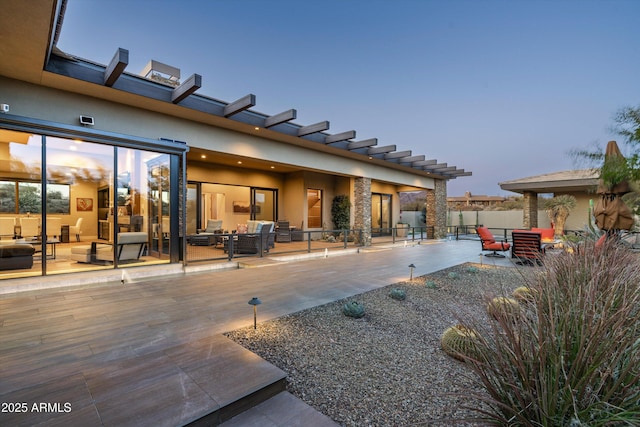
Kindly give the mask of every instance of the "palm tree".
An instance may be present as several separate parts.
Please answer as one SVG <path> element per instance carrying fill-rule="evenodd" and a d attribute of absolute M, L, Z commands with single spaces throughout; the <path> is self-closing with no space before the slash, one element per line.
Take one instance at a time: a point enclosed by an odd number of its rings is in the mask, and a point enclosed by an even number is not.
<path fill-rule="evenodd" d="M 575 197 L 571 195 L 559 195 L 545 201 L 544 204 L 544 208 L 546 211 L 552 224 L 555 228 L 555 236 L 562 236 L 564 233 L 564 229 L 567 217 L 569 216 L 571 210 L 575 207 L 577 202 Z"/>

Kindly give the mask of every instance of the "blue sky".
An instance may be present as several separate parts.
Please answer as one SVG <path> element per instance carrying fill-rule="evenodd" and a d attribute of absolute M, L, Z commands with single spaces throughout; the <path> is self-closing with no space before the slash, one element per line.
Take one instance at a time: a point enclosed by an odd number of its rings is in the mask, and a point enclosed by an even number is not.
<path fill-rule="evenodd" d="M 200 94 L 231 102 L 252 92 L 258 98 L 255 110 L 272 115 L 294 107 L 299 112 L 295 122 L 304 126 L 328 119 L 331 134 L 356 129 L 357 140 L 377 137 L 380 145 L 396 144 L 398 150 L 408 150 L 473 172 L 473 176 L 450 180 L 447 194 L 513 195 L 500 189 L 498 182 L 577 167 L 569 150 L 591 148 L 617 138 L 611 133 L 612 117 L 620 107 L 640 105 L 640 57 L 638 53 L 640 0 L 558 0 L 554 1 L 454 0 L 312 0 L 300 1 L 278 0 L 69 0 L 58 46 L 68 53 L 106 65 L 119 47 L 130 50 L 129 72 L 138 73 L 151 58 L 180 68 L 183 80 L 195 72 L 203 76 Z"/>

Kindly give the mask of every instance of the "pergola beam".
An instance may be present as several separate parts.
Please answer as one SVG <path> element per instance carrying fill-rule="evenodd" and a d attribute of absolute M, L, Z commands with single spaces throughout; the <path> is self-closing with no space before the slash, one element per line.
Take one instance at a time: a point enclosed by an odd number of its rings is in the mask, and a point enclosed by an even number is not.
<path fill-rule="evenodd" d="M 248 109 L 256 105 L 256 96 L 253 94 L 249 94 L 244 97 L 239 99 L 236 101 L 225 106 L 224 111 L 224 117 L 229 117 L 233 115 Z"/>
<path fill-rule="evenodd" d="M 378 142 L 378 138 L 372 138 L 370 139 L 369 139 L 358 141 L 349 142 L 348 146 L 347 147 L 348 150 L 353 150 L 370 147 L 375 146 L 376 146 Z"/>
<path fill-rule="evenodd" d="M 124 71 L 129 61 L 129 51 L 126 49 L 120 48 L 119 47 L 111 61 L 104 71 L 104 85 L 110 87 L 114 84 Z"/>
<path fill-rule="evenodd" d="M 346 141 L 350 139 L 352 139 L 356 137 L 356 132 L 355 130 L 352 130 L 328 136 L 325 139 L 325 144 L 329 144 L 337 142 Z"/>
<path fill-rule="evenodd" d="M 183 83 L 177 87 L 172 91 L 171 102 L 177 104 L 199 89 L 202 85 L 202 76 L 198 74 L 193 74 Z"/>
<path fill-rule="evenodd" d="M 412 152 L 409 149 L 405 151 L 386 153 L 384 157 L 385 160 L 398 159 L 399 159 L 410 156 Z"/>
<path fill-rule="evenodd" d="M 465 172 L 460 174 L 452 175 L 449 177 L 452 179 L 454 179 L 458 177 L 471 176 L 472 176 L 472 172 L 470 170 L 469 172 Z"/>
<path fill-rule="evenodd" d="M 400 163 L 411 163 L 419 161 L 425 160 L 425 156 L 423 155 L 416 155 L 414 156 L 410 156 L 399 159 Z"/>
<path fill-rule="evenodd" d="M 446 168 L 447 167 L 447 163 L 440 163 L 442 164 L 438 164 L 431 166 L 424 167 L 425 170 L 430 171 L 434 171 L 440 169 Z"/>
<path fill-rule="evenodd" d="M 414 167 L 420 167 L 434 165 L 438 164 L 436 159 L 431 159 L 429 160 L 424 160 L 413 162 L 412 165 Z"/>
<path fill-rule="evenodd" d="M 329 121 L 323 121 L 318 123 L 302 127 L 298 131 L 298 136 L 300 137 L 328 130 L 330 126 Z"/>
<path fill-rule="evenodd" d="M 438 170 L 438 173 L 450 173 L 456 170 L 457 168 L 454 166 L 449 167 L 443 168 Z"/>
<path fill-rule="evenodd" d="M 295 109 L 291 109 L 269 117 L 265 118 L 264 128 L 268 128 L 296 119 L 297 115 L 297 111 Z"/>
<path fill-rule="evenodd" d="M 366 153 L 369 155 L 384 154 L 395 151 L 396 149 L 396 145 L 387 145 L 389 146 L 384 146 L 369 148 L 368 152 Z"/>

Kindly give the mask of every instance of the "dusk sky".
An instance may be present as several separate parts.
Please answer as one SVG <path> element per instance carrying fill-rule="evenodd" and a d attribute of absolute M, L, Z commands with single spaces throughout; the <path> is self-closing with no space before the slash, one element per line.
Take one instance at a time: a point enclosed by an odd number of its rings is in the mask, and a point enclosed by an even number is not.
<path fill-rule="evenodd" d="M 613 113 L 623 107 L 640 105 L 639 0 L 559 0 L 555 1 L 443 0 L 316 0 L 295 1 L 281 0 L 69 0 L 58 47 L 67 53 L 107 65 L 119 47 L 129 50 L 130 62 L 126 72 L 139 73 L 151 58 L 181 69 L 182 80 L 195 73 L 202 75 L 202 87 L 197 93 L 230 103 L 252 92 L 258 100 L 253 110 L 272 115 L 294 107 L 298 113 L 295 124 L 306 125 L 328 120 L 331 134 L 355 129 L 357 140 L 378 138 L 378 145 L 390 145 L 473 172 L 473 176 L 449 180 L 448 194 L 514 195 L 499 188 L 498 182 L 578 167 L 568 151 L 602 146 L 616 137 L 611 131 Z"/>

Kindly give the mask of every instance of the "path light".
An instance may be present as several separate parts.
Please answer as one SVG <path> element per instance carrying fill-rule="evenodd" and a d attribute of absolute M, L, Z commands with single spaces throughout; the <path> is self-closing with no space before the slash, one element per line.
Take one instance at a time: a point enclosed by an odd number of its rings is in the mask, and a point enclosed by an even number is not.
<path fill-rule="evenodd" d="M 248 304 L 253 306 L 254 316 L 254 329 L 257 329 L 257 305 L 258 305 L 262 303 L 260 299 L 256 297 L 253 297 L 249 302 L 248 300 Z"/>
<path fill-rule="evenodd" d="M 416 269 L 416 267 L 413 263 L 408 266 L 410 269 L 410 281 L 414 280 L 413 279 L 413 271 L 415 267 Z"/>

